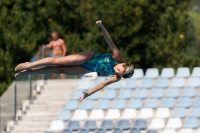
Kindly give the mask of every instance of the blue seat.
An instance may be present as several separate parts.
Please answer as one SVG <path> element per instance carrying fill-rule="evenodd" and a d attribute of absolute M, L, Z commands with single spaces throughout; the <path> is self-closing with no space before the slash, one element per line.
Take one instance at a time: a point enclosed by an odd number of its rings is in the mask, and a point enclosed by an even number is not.
<path fill-rule="evenodd" d="M 189 80 L 188 84 L 187 85 L 187 86 L 194 87 L 200 87 L 200 78 L 198 77 L 191 77 Z"/>
<path fill-rule="evenodd" d="M 67 128 L 72 131 L 76 131 L 80 129 L 80 125 L 78 121 L 70 121 L 68 124 Z"/>
<path fill-rule="evenodd" d="M 77 100 L 69 100 L 66 104 L 64 108 L 66 110 L 76 110 L 78 108 L 78 104 Z"/>
<path fill-rule="evenodd" d="M 176 87 L 180 88 L 185 86 L 185 83 L 184 78 L 177 78 L 177 77 L 173 79 L 171 87 Z"/>
<path fill-rule="evenodd" d="M 157 82 L 155 87 L 160 88 L 165 88 L 169 87 L 169 80 L 166 78 L 159 78 Z"/>
<path fill-rule="evenodd" d="M 132 108 L 139 109 L 141 108 L 143 104 L 142 105 L 142 100 L 140 99 L 133 99 L 135 98 L 131 99 L 130 103 L 129 104 L 128 108 Z"/>
<path fill-rule="evenodd" d="M 158 133 L 158 131 L 156 130 L 148 130 L 147 133 Z"/>
<path fill-rule="evenodd" d="M 106 131 L 102 129 L 99 129 L 95 132 L 98 133 L 106 133 Z"/>
<path fill-rule="evenodd" d="M 172 108 L 176 105 L 175 104 L 174 98 L 168 98 L 166 97 L 162 102 L 161 107 Z"/>
<path fill-rule="evenodd" d="M 122 88 L 122 84 L 121 81 L 117 81 L 119 82 L 115 82 L 107 86 L 109 87 L 106 88 L 110 89 L 117 90 L 121 88 Z"/>
<path fill-rule="evenodd" d="M 100 91 L 98 91 L 94 93 L 88 97 L 87 98 L 87 99 L 96 100 L 100 98 Z"/>
<path fill-rule="evenodd" d="M 179 107 L 175 108 L 175 109 L 173 113 L 172 117 L 179 118 L 185 118 L 186 116 L 186 109 L 183 107 Z"/>
<path fill-rule="evenodd" d="M 110 103 L 108 99 L 99 99 L 99 100 L 96 107 L 97 109 L 101 109 L 105 110 L 109 108 L 110 108 Z"/>
<path fill-rule="evenodd" d="M 180 96 L 180 92 L 179 88 L 170 88 L 167 93 L 166 97 L 178 98 Z"/>
<path fill-rule="evenodd" d="M 193 77 L 200 77 L 200 67 L 194 67 L 191 75 Z"/>
<path fill-rule="evenodd" d="M 158 78 L 159 76 L 159 72 L 157 68 L 148 68 L 145 75 L 145 78 Z"/>
<path fill-rule="evenodd" d="M 138 98 L 143 99 L 147 97 L 148 95 L 148 93 L 146 89 L 138 89 L 135 94 L 134 97 L 134 98 Z"/>
<path fill-rule="evenodd" d="M 87 99 L 83 100 L 80 107 L 78 108 L 81 109 L 90 110 L 94 108 L 93 100 L 92 100 Z"/>
<path fill-rule="evenodd" d="M 77 101 L 78 97 L 79 97 L 83 95 L 83 91 L 81 90 L 75 90 L 72 95 L 71 98 L 72 99 L 76 99 Z"/>
<path fill-rule="evenodd" d="M 136 120 L 134 124 L 134 128 L 135 128 L 139 130 L 145 130 L 147 128 L 147 124 L 146 120 L 145 120 L 140 119 Z"/>
<path fill-rule="evenodd" d="M 131 126 L 130 125 L 129 120 L 120 120 L 118 123 L 116 128 L 118 129 L 125 130 L 129 130 Z"/>
<path fill-rule="evenodd" d="M 66 129 L 61 132 L 63 133 L 71 133 L 73 132 L 68 129 Z"/>
<path fill-rule="evenodd" d="M 130 78 L 139 79 L 143 78 L 144 74 L 143 70 L 139 68 L 135 68 L 137 69 L 134 69 L 134 75 Z"/>
<path fill-rule="evenodd" d="M 76 89 L 81 90 L 88 90 L 92 88 L 91 84 L 89 80 L 81 80 L 78 85 Z"/>
<path fill-rule="evenodd" d="M 57 120 L 61 120 L 66 121 L 70 119 L 71 117 L 70 111 L 68 110 L 62 110 L 59 114 L 57 118 Z"/>
<path fill-rule="evenodd" d="M 185 122 L 183 127 L 186 128 L 191 128 L 195 129 L 199 127 L 199 123 L 198 118 L 194 117 L 188 117 Z"/>
<path fill-rule="evenodd" d="M 151 93 L 150 97 L 153 98 L 162 98 L 164 96 L 164 92 L 162 88 L 155 88 Z"/>
<path fill-rule="evenodd" d="M 185 88 L 182 96 L 185 97 L 195 97 L 196 95 L 196 88 L 192 87 L 189 87 Z"/>
<path fill-rule="evenodd" d="M 147 103 L 143 106 L 146 108 L 153 108 L 154 109 L 158 107 L 158 99 L 156 98 L 150 98 L 145 102 Z"/>
<path fill-rule="evenodd" d="M 107 90 L 109 89 L 105 90 L 105 92 L 102 98 L 105 99 L 114 99 L 116 96 L 116 91 L 114 90 Z"/>
<path fill-rule="evenodd" d="M 194 106 L 200 106 L 200 96 L 198 96 L 195 101 Z"/>
<path fill-rule="evenodd" d="M 85 129 L 80 129 L 82 130 L 78 133 L 89 133 L 89 131 Z"/>
<path fill-rule="evenodd" d="M 200 107 L 193 107 L 191 111 L 189 116 L 192 117 L 196 117 L 200 118 Z"/>
<path fill-rule="evenodd" d="M 181 77 L 185 78 L 190 76 L 190 71 L 188 67 L 181 67 L 179 68 L 178 69 L 176 75 L 176 77 Z"/>
<path fill-rule="evenodd" d="M 113 104 L 112 108 L 117 109 L 124 109 L 126 107 L 126 103 L 125 99 L 115 99 L 115 100 Z"/>
<path fill-rule="evenodd" d="M 102 121 L 101 125 L 101 129 L 108 130 L 112 130 L 114 127 L 114 125 L 112 121 L 110 120 L 106 120 Z"/>
<path fill-rule="evenodd" d="M 191 100 L 189 97 L 181 97 L 177 105 L 179 107 L 186 107 L 187 108 L 191 106 L 192 105 Z"/>
<path fill-rule="evenodd" d="M 135 79 L 131 78 L 126 80 L 126 85 L 125 83 L 124 89 L 133 89 L 137 88 L 137 83 Z"/>
<path fill-rule="evenodd" d="M 132 90 L 126 89 L 122 89 L 119 94 L 118 98 L 127 99 L 131 98 L 132 96 Z"/>
<path fill-rule="evenodd" d="M 174 69 L 172 68 L 163 68 L 161 72 L 161 77 L 164 78 L 170 78 L 174 77 L 175 73 L 174 75 Z"/>
<path fill-rule="evenodd" d="M 134 128 L 130 130 L 130 133 L 140 133 L 140 130 Z"/>
<path fill-rule="evenodd" d="M 119 129 L 116 129 L 112 132 L 115 133 L 123 133 L 123 130 Z"/>
<path fill-rule="evenodd" d="M 96 122 L 92 120 L 88 120 L 90 121 L 86 121 L 83 129 L 87 130 L 92 131 L 96 130 L 97 128 Z"/>
<path fill-rule="evenodd" d="M 152 88 L 154 84 L 153 85 L 153 80 L 149 78 L 145 78 L 145 80 L 144 78 L 141 84 L 140 88 L 148 89 Z"/>

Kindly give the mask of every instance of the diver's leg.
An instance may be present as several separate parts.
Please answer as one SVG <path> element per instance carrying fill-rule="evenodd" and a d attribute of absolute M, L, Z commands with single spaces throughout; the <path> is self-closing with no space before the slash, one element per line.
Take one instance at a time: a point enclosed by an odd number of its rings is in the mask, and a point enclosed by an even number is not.
<path fill-rule="evenodd" d="M 30 62 L 22 63 L 16 66 L 15 71 L 19 71 L 30 68 L 38 66 L 42 66 L 57 65 L 63 65 L 67 66 L 74 65 L 80 65 L 87 61 L 88 60 L 92 57 L 94 53 L 92 52 L 81 52 L 73 54 L 63 57 L 59 58 L 53 57 L 49 57 L 35 61 L 36 62 Z"/>
<path fill-rule="evenodd" d="M 81 66 L 49 66 L 45 67 L 39 68 L 32 69 L 34 68 L 30 69 L 24 70 L 20 72 L 19 72 L 14 76 L 18 77 L 16 76 L 22 76 L 30 74 L 52 74 L 50 73 L 62 74 L 60 73 L 71 75 L 80 75 L 85 74 L 90 72 L 90 71 L 86 69 Z"/>

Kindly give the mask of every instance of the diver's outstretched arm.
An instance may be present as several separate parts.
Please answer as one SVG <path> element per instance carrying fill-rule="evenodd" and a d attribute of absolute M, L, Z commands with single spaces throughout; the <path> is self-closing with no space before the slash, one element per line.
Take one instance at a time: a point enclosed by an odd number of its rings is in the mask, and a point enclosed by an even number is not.
<path fill-rule="evenodd" d="M 115 59 L 120 61 L 123 62 L 124 62 L 124 60 L 120 52 L 116 46 L 113 42 L 109 34 L 102 23 L 100 19 L 99 21 L 96 21 L 96 23 L 102 30 L 104 37 L 105 40 L 109 46 L 113 53 L 114 57 L 112 58 L 116 58 Z"/>
<path fill-rule="evenodd" d="M 96 87 L 91 90 L 87 92 L 83 92 L 84 95 L 78 98 L 78 102 L 82 102 L 83 100 L 84 99 L 89 96 L 98 91 L 102 89 L 106 86 L 114 82 L 116 82 L 120 80 L 122 78 L 120 76 L 116 75 L 112 76 L 112 77 L 108 79 L 103 82 L 99 83 Z"/>

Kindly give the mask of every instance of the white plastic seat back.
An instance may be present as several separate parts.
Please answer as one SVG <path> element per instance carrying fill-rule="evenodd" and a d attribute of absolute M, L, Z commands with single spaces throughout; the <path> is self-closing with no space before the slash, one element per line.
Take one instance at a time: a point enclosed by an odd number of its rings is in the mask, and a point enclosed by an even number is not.
<path fill-rule="evenodd" d="M 120 118 L 120 113 L 119 109 L 108 109 L 108 111 L 104 119 L 111 120 L 115 120 Z"/>
<path fill-rule="evenodd" d="M 162 133 L 176 133 L 176 130 L 174 129 L 164 129 Z"/>
<path fill-rule="evenodd" d="M 158 129 L 163 129 L 165 126 L 164 119 L 158 118 L 153 118 L 150 124 L 149 129 L 160 130 Z"/>
<path fill-rule="evenodd" d="M 188 128 L 182 128 L 179 133 L 194 133 L 193 130 L 194 129 Z"/>
<path fill-rule="evenodd" d="M 82 79 L 91 80 L 95 80 L 98 76 L 97 72 L 89 72 L 91 73 L 84 74 L 82 77 Z"/>
<path fill-rule="evenodd" d="M 168 118 L 170 116 L 170 112 L 169 108 L 158 108 L 155 115 L 155 118 Z"/>
<path fill-rule="evenodd" d="M 75 110 L 74 114 L 72 118 L 72 120 L 78 120 L 76 121 L 80 120 L 84 120 L 88 117 L 87 112 L 86 110 Z"/>
<path fill-rule="evenodd" d="M 140 119 L 149 119 L 153 117 L 153 109 L 149 108 L 142 108 L 137 118 Z"/>
<path fill-rule="evenodd" d="M 127 120 L 132 119 L 133 119 L 137 116 L 136 111 L 136 109 L 129 108 L 125 108 L 127 109 L 124 109 L 124 111 L 122 115 L 121 119 L 129 119 Z"/>
<path fill-rule="evenodd" d="M 104 118 L 104 113 L 102 109 L 93 109 L 91 112 L 91 113 L 88 119 L 91 120 L 100 120 Z"/>
<path fill-rule="evenodd" d="M 182 127 L 182 123 L 180 118 L 169 118 L 166 128 L 173 129 L 178 129 Z"/>
<path fill-rule="evenodd" d="M 64 129 L 65 127 L 64 126 L 64 122 L 61 120 L 55 120 L 51 122 L 50 127 L 48 130 L 49 131 L 60 131 Z"/>

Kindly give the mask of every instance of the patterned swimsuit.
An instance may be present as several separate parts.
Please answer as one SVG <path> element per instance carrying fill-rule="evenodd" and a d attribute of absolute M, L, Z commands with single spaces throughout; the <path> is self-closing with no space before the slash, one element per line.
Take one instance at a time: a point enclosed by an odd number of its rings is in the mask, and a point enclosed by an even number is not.
<path fill-rule="evenodd" d="M 87 61 L 83 64 L 82 63 L 82 67 L 92 72 L 99 72 L 112 75 L 114 75 L 117 73 L 114 70 L 114 66 L 120 62 L 114 59 L 113 58 L 111 53 L 104 53 L 102 54 L 98 53 L 94 53 L 93 57 Z"/>

